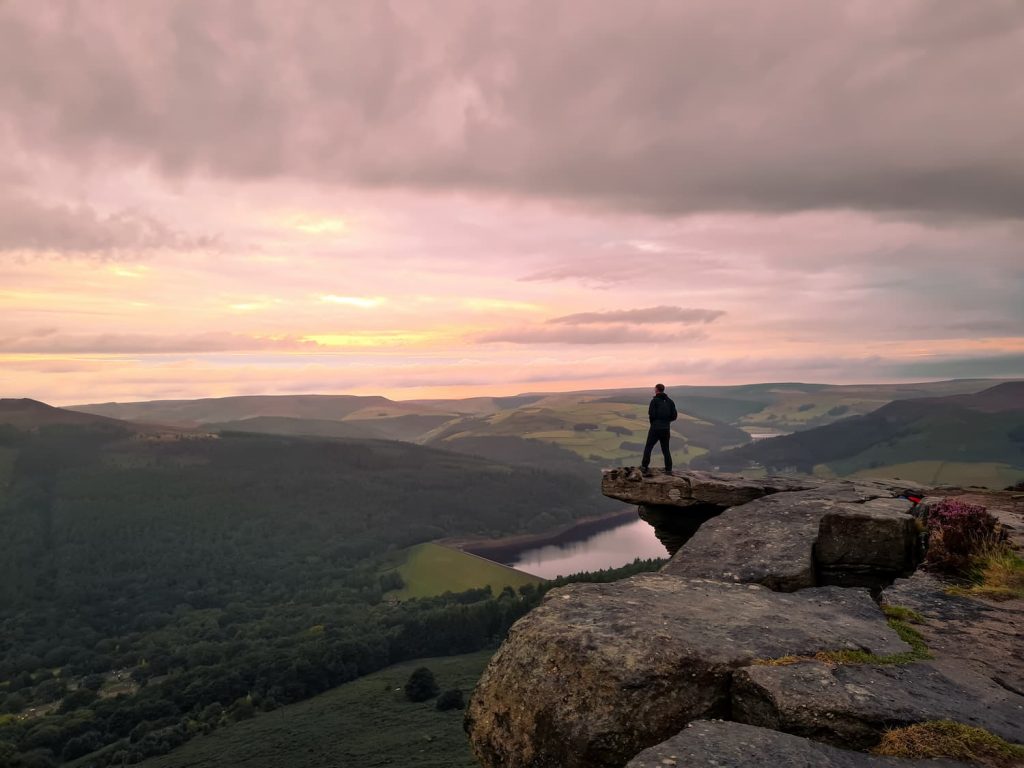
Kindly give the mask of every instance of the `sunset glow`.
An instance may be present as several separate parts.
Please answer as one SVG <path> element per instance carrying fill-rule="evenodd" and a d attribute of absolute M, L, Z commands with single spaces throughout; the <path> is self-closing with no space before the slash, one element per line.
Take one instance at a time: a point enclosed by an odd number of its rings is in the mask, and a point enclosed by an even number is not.
<path fill-rule="evenodd" d="M 440 15 L 428 4 L 303 4 L 253 3 L 248 44 L 232 18 L 199 5 L 170 25 L 173 4 L 99 3 L 88 15 L 17 0 L 0 5 L 0 49 L 19 52 L 0 78 L 0 389 L 5 397 L 34 397 L 54 404 L 298 392 L 382 394 L 398 399 L 668 384 L 802 380 L 835 383 L 1024 375 L 1024 94 L 1019 85 L 1024 16 L 971 4 L 979 46 L 955 38 L 957 5 L 879 4 L 853 12 L 841 4 L 806 3 L 801 15 L 755 12 L 745 25 L 725 23 L 722 3 L 670 4 L 642 14 L 628 4 L 597 4 L 563 24 L 546 23 L 544 5 L 450 3 Z M 347 77 L 342 59 L 368 62 L 366 83 Z M 828 52 L 809 44 L 822 28 L 839 37 Z M 723 55 L 750 50 L 731 69 L 714 65 Z M 718 48 L 705 46 L 700 29 L 719 29 Z M 501 32 L 480 38 L 470 23 Z"/>

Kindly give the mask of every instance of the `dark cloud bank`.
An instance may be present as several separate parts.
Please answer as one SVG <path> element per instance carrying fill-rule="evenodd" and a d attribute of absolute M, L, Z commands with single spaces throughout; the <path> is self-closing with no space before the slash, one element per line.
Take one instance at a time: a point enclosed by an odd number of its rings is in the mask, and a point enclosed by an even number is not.
<path fill-rule="evenodd" d="M 1015 0 L 944 0 L 829 3 L 818 0 L 671 2 L 431 2 L 171 1 L 47 3 L 13 0 L 0 6 L 0 136 L 19 154 L 62 157 L 74 165 L 149 164 L 170 176 L 195 172 L 230 178 L 300 177 L 319 182 L 481 190 L 575 200 L 590 204 L 671 215 L 711 210 L 784 211 L 830 208 L 953 216 L 1021 218 L 1024 213 L 1024 6 Z"/>

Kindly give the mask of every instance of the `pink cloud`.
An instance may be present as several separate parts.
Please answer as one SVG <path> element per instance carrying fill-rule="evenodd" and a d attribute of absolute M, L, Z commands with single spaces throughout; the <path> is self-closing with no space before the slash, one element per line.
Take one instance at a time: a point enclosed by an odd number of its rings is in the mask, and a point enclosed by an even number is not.
<path fill-rule="evenodd" d="M 659 306 L 649 308 L 579 313 L 553 318 L 546 322 L 553 324 L 578 325 L 607 324 L 611 323 L 632 325 L 637 324 L 706 324 L 712 322 L 725 314 L 724 311 L 694 308 L 685 308 L 670 306 Z"/>
<path fill-rule="evenodd" d="M 167 335 L 120 333 L 96 334 L 65 334 L 50 330 L 17 337 L 0 337 L 0 353 L 63 354 L 139 354 L 206 353 L 231 351 L 280 350 L 315 349 L 321 346 L 315 342 L 292 338 L 265 338 L 221 332 L 211 332 L 193 335 Z"/>
<path fill-rule="evenodd" d="M 3 195 L 0 189 L 0 252 L 85 256 L 109 259 L 137 258 L 161 250 L 211 249 L 217 247 L 218 241 L 214 237 L 188 235 L 174 229 L 154 217 L 139 211 L 124 209 L 103 216 L 89 205 L 46 204 L 34 199 L 13 194 Z"/>
<path fill-rule="evenodd" d="M 707 335 L 700 331 L 658 331 L 638 328 L 629 324 L 612 324 L 599 327 L 576 327 L 556 328 L 534 327 L 502 330 L 480 335 L 477 339 L 480 343 L 543 344 L 589 345 L 656 344 L 664 344 L 703 340 Z"/>
<path fill-rule="evenodd" d="M 431 3 L 255 1 L 251 3 L 97 2 L 91 9 L 9 0 L 0 5 L 0 382 L 3 392 L 48 393 L 68 399 L 288 391 L 514 392 L 535 381 L 555 389 L 626 384 L 671 369 L 690 380 L 881 377 L 916 371 L 915 360 L 939 361 L 929 371 L 1011 368 L 1022 348 L 1024 268 L 1024 97 L 1017 74 L 1024 19 L 1012 3 L 834 4 L 797 0 L 787 15 L 757 3 L 595 4 L 449 2 L 441 15 Z M 360 340 L 359 348 L 312 345 L 309 338 Z M 324 295 L 369 299 L 363 306 L 319 300 Z"/>

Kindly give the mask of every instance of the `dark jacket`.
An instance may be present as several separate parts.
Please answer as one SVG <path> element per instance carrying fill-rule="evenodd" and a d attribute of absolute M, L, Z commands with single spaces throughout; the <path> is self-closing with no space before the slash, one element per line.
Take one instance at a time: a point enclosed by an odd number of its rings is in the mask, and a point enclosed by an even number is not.
<path fill-rule="evenodd" d="M 671 422 L 677 419 L 677 410 L 675 404 L 664 392 L 657 394 L 651 401 L 649 408 L 649 416 L 650 424 L 653 429 L 669 429 Z"/>

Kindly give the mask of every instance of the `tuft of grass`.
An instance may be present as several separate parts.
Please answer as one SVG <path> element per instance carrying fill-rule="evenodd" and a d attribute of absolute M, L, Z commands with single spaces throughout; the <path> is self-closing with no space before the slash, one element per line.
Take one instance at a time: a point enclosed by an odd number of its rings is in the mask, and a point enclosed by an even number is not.
<path fill-rule="evenodd" d="M 902 618 L 895 618 L 894 613 L 916 623 L 923 623 L 923 617 L 912 610 L 895 606 L 887 606 L 887 622 L 902 640 L 911 646 L 911 650 L 895 654 L 883 655 L 872 654 L 864 651 L 853 651 L 845 650 L 820 652 L 814 657 L 821 661 L 842 664 L 905 664 L 932 658 L 922 635 Z"/>
<path fill-rule="evenodd" d="M 925 620 L 921 614 L 907 607 L 895 605 L 883 605 L 882 609 L 887 618 L 917 624 L 923 624 Z"/>
<path fill-rule="evenodd" d="M 906 622 L 924 623 L 924 617 L 911 609 L 899 606 L 884 606 L 888 624 L 902 640 L 911 646 L 911 650 L 895 654 L 879 655 L 860 650 L 845 650 L 821 651 L 811 656 L 786 655 L 782 657 L 765 659 L 755 659 L 752 663 L 756 665 L 775 666 L 783 666 L 805 661 L 815 660 L 833 664 L 875 664 L 879 665 L 906 664 L 933 658 L 922 635 Z"/>
<path fill-rule="evenodd" d="M 756 665 L 771 666 L 784 666 L 794 664 L 803 661 L 809 660 L 809 657 L 793 655 L 788 655 L 783 657 L 773 658 L 763 658 L 753 660 L 752 664 Z"/>
<path fill-rule="evenodd" d="M 948 720 L 921 723 L 886 732 L 878 746 L 872 750 L 874 754 L 915 759 L 947 757 L 953 759 L 972 762 L 993 768 L 1007 768 L 1020 765 L 1024 758 L 1024 746 L 1011 744 L 985 730 Z"/>
<path fill-rule="evenodd" d="M 1024 599 L 1024 560 L 1005 544 L 1001 544 L 979 554 L 972 559 L 968 577 L 972 583 L 968 586 L 952 587 L 946 590 L 948 594 L 969 597 L 978 597 L 1001 601 L 1016 599 Z"/>
<path fill-rule="evenodd" d="M 813 658 L 819 661 L 827 663 L 846 665 L 857 664 L 879 664 L 886 663 L 886 659 L 891 658 L 873 654 L 860 650 L 838 650 L 834 651 L 823 651 L 816 653 Z"/>

